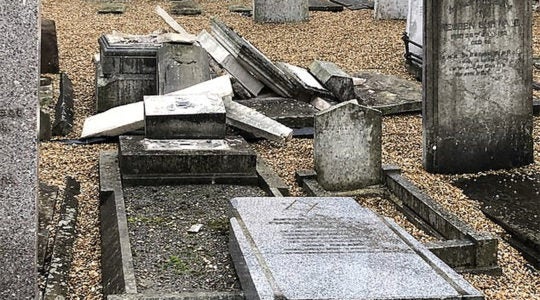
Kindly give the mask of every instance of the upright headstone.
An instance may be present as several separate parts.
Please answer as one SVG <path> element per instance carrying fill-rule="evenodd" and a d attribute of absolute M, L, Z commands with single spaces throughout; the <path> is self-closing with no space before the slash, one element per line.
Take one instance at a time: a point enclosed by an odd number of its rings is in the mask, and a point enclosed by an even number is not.
<path fill-rule="evenodd" d="M 532 92 L 531 2 L 520 0 L 486 1 L 430 0 L 425 2 L 425 25 L 424 64 L 424 107 L 423 111 L 424 149 L 423 159 L 426 170 L 439 173 L 459 173 L 521 166 L 533 162 L 532 117 Z"/>
<path fill-rule="evenodd" d="M 423 46 L 423 0 L 408 0 L 408 11 L 407 16 L 406 31 L 410 41 Z M 416 55 L 421 56 L 423 55 L 422 50 L 423 49 L 419 47 L 411 44 L 409 46 L 409 51 Z"/>
<path fill-rule="evenodd" d="M 375 0 L 374 7 L 374 15 L 375 19 L 405 19 L 407 16 L 408 4 L 408 0 Z"/>
<path fill-rule="evenodd" d="M 39 13 L 40 1 L 36 0 L 4 1 L 0 10 L 0 60 L 2 64 L 2 70 L 0 74 L 0 221 L 0 299 L 33 299 L 37 296 L 36 267 L 37 215 L 36 211 L 37 195 L 37 150 L 36 137 L 38 108 L 40 29 Z"/>
<path fill-rule="evenodd" d="M 253 14 L 255 22 L 266 23 L 283 23 L 307 21 L 309 18 L 309 0 L 253 0 Z"/>
<path fill-rule="evenodd" d="M 315 116 L 314 155 L 315 170 L 317 174 L 317 180 L 324 189 L 331 191 L 344 191 L 358 189 L 381 182 L 381 143 L 382 117 L 379 111 L 358 105 L 356 100 L 341 103 L 319 113 Z"/>

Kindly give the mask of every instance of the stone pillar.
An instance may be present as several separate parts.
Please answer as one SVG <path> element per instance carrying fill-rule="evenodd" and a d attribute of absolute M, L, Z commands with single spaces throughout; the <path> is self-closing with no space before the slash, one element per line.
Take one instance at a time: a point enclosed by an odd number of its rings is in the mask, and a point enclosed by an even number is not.
<path fill-rule="evenodd" d="M 309 0 L 253 0 L 254 21 L 262 23 L 282 23 L 308 21 L 309 17 Z"/>
<path fill-rule="evenodd" d="M 0 299 L 33 299 L 37 296 L 36 274 L 36 245 L 37 215 L 36 211 L 37 195 L 37 121 L 38 109 L 40 26 L 40 0 L 26 0 L 24 1 L 4 1 L 0 10 L 0 60 L 2 64 L 0 75 L 0 226 Z"/>
<path fill-rule="evenodd" d="M 374 15 L 375 19 L 406 19 L 407 15 L 408 4 L 408 0 L 375 0 L 374 5 Z"/>
<path fill-rule="evenodd" d="M 409 0 L 406 27 L 406 31 L 410 40 L 420 45 L 423 45 L 423 0 Z M 423 56 L 422 49 L 411 44 L 409 46 L 409 51 L 414 54 L 421 56 Z"/>
<path fill-rule="evenodd" d="M 382 117 L 379 111 L 358 105 L 356 99 L 351 101 L 343 102 L 317 114 L 315 118 L 314 153 L 315 170 L 317 174 L 317 180 L 324 189 L 331 191 L 345 191 L 358 189 L 381 182 L 381 139 Z"/>
<path fill-rule="evenodd" d="M 485 1 L 425 0 L 424 78 L 423 141 L 423 159 L 426 170 L 439 173 L 459 173 L 522 166 L 533 162 L 532 117 L 532 89 L 531 2 L 521 0 Z"/>

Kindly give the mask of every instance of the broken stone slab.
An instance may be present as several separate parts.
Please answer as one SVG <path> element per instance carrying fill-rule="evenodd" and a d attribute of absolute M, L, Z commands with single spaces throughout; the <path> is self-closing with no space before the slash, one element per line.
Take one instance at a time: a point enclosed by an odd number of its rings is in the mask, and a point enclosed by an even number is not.
<path fill-rule="evenodd" d="M 279 68 L 262 53 L 248 41 L 240 36 L 232 29 L 216 18 L 212 18 L 211 21 L 212 32 L 214 36 L 223 47 L 244 66 L 245 69 L 252 74 L 259 80 L 277 94 L 282 97 L 294 98 L 302 93 L 302 87 Z"/>
<path fill-rule="evenodd" d="M 237 79 L 239 83 L 249 91 L 253 96 L 257 96 L 263 88 L 264 86 L 261 82 L 248 72 L 216 39 L 204 30 L 198 35 L 197 40 L 202 47 L 230 74 Z"/>
<path fill-rule="evenodd" d="M 319 98 L 321 97 L 316 97 L 311 101 L 311 105 L 320 111 L 327 109 L 336 104 L 336 103 L 327 99 Z"/>
<path fill-rule="evenodd" d="M 374 15 L 375 19 L 382 20 L 397 19 L 402 20 L 407 18 L 408 6 L 408 0 L 375 0 L 374 11 Z"/>
<path fill-rule="evenodd" d="M 126 6 L 124 3 L 108 2 L 103 2 L 105 3 L 101 3 L 99 7 L 97 12 L 100 14 L 122 14 L 125 12 Z"/>
<path fill-rule="evenodd" d="M 85 120 L 81 136 L 81 138 L 85 138 L 99 136 L 116 136 L 133 131 L 138 130 L 144 127 L 144 106 L 143 101 L 137 102 L 112 108 L 106 111 L 89 117 Z"/>
<path fill-rule="evenodd" d="M 337 197 L 289 197 L 253 198 L 235 198 L 231 200 L 232 211 L 230 241 L 230 250 L 246 299 L 397 299 L 484 299 L 482 294 L 389 218 L 384 218 L 361 206 L 353 198 Z"/>
<path fill-rule="evenodd" d="M 312 11 L 329 11 L 336 12 L 343 11 L 343 6 L 339 4 L 334 3 L 328 0 L 309 0 L 309 10 Z"/>
<path fill-rule="evenodd" d="M 277 97 L 271 97 L 267 98 L 254 98 L 246 100 L 237 100 L 236 102 L 253 109 L 278 122 L 290 128 L 296 128 L 313 127 L 314 115 L 319 111 L 310 104 L 305 102 L 294 99 Z"/>
<path fill-rule="evenodd" d="M 225 97 L 224 100 L 227 116 L 227 124 L 253 134 L 258 137 L 261 137 L 266 139 L 280 142 L 291 139 L 293 130 L 286 126 L 269 118 L 253 109 L 233 101 L 230 97 Z"/>
<path fill-rule="evenodd" d="M 307 21 L 309 18 L 309 7 L 308 0 L 253 0 L 253 15 L 255 22 L 266 23 L 286 23 Z"/>
<path fill-rule="evenodd" d="M 123 180 L 131 184 L 146 183 L 154 184 L 158 183 L 187 182 L 214 182 L 226 180 L 232 180 L 238 182 L 244 180 L 257 182 L 256 163 L 256 154 L 245 140 L 238 136 L 221 139 L 174 139 L 164 140 L 150 139 L 139 136 L 121 136 L 119 143 L 119 162 Z"/>
<path fill-rule="evenodd" d="M 194 43 L 196 39 L 196 36 L 187 32 L 182 26 L 178 23 L 162 8 L 158 5 L 157 5 L 155 9 L 155 12 L 173 29 L 182 36 L 183 42 L 186 43 Z"/>
<path fill-rule="evenodd" d="M 54 20 L 45 19 L 41 19 L 41 62 L 40 73 L 44 74 L 47 73 L 59 73 L 59 56 L 57 38 L 56 26 Z"/>
<path fill-rule="evenodd" d="M 341 102 L 357 98 L 354 91 L 354 85 L 352 77 L 340 69 L 338 66 L 331 62 L 315 60 L 309 67 L 310 72 L 316 78 L 329 90 L 333 93 L 337 100 Z"/>
<path fill-rule="evenodd" d="M 374 7 L 374 0 L 331 0 L 331 1 L 342 5 L 346 7 L 347 9 L 352 10 L 369 9 L 373 9 Z"/>
<path fill-rule="evenodd" d="M 194 44 L 166 43 L 157 51 L 157 80 L 158 94 L 163 95 L 171 92 L 180 90 L 188 87 L 211 79 L 210 76 L 208 58 L 206 51 L 202 48 Z"/>
<path fill-rule="evenodd" d="M 315 97 L 330 98 L 335 98 L 332 92 L 331 92 L 323 86 L 321 84 L 309 71 L 303 68 L 297 66 L 282 62 L 278 62 L 276 65 L 291 78 L 293 78 L 296 85 L 300 85 L 304 91 L 295 98 L 302 101 L 309 102 Z"/>
<path fill-rule="evenodd" d="M 353 75 L 356 82 L 355 87 L 356 96 L 360 104 L 381 111 L 382 115 L 387 115 L 422 111 L 422 86 L 416 82 L 399 78 L 395 76 L 382 74 L 375 72 L 360 72 Z"/>
<path fill-rule="evenodd" d="M 147 138 L 158 139 L 215 139 L 224 138 L 226 133 L 226 113 L 222 98 L 215 95 L 190 95 L 188 96 L 145 96 L 144 100 L 145 118 L 145 134 Z"/>
<path fill-rule="evenodd" d="M 38 272 L 42 275 L 46 275 L 47 271 L 45 270 L 46 262 L 49 262 L 52 251 L 53 243 L 49 243 L 54 239 L 52 237 L 55 220 L 54 219 L 55 212 L 59 198 L 59 190 L 57 186 L 50 186 L 41 182 L 39 183 L 38 210 L 38 230 L 37 235 L 38 239 L 37 246 L 37 258 Z"/>
<path fill-rule="evenodd" d="M 200 15 L 202 12 L 200 5 L 196 2 L 192 0 L 180 0 L 178 1 L 171 1 L 172 4 L 171 9 L 171 14 L 176 15 Z"/>
<path fill-rule="evenodd" d="M 60 94 L 57 103 L 55 107 L 55 118 L 54 123 L 52 129 L 52 134 L 56 136 L 64 136 L 70 133 L 72 129 L 74 121 L 74 97 L 73 86 L 71 81 L 66 73 L 62 73 L 60 77 Z"/>
<path fill-rule="evenodd" d="M 226 97 L 233 97 L 233 91 L 229 75 L 224 75 L 219 77 L 194 85 L 184 89 L 166 94 L 167 95 L 174 95 L 178 96 L 185 95 L 202 95 L 211 94 L 216 95 L 223 98 Z"/>
<path fill-rule="evenodd" d="M 366 107 L 358 105 L 355 99 L 334 106 L 324 111 L 319 112 L 315 117 L 314 154 L 314 163 L 318 182 L 325 189 L 329 191 L 348 191 L 363 188 L 368 186 L 382 183 L 381 161 L 382 137 L 382 116 L 379 111 Z"/>

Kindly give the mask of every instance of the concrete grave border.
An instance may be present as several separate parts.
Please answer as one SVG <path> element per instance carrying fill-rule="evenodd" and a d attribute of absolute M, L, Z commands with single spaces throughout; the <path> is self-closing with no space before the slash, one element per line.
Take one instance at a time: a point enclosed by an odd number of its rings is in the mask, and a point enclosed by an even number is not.
<path fill-rule="evenodd" d="M 441 241 L 426 243 L 427 248 L 447 264 L 459 272 L 500 274 L 501 270 L 497 263 L 498 239 L 486 233 L 479 233 L 424 193 L 411 182 L 401 175 L 401 170 L 394 166 L 382 166 L 383 183 L 359 190 L 343 192 L 330 192 L 323 189 L 316 180 L 317 174 L 312 170 L 297 170 L 295 177 L 300 187 L 310 196 L 320 197 L 331 196 L 382 196 L 390 201 L 415 225 Z"/>
<path fill-rule="evenodd" d="M 99 160 L 100 190 L 100 226 L 102 259 L 101 257 L 102 275 L 102 282 L 104 298 L 110 300 L 153 299 L 184 300 L 235 300 L 244 299 L 243 293 L 218 292 L 163 294 L 144 294 L 138 293 L 135 278 L 135 274 L 128 230 L 128 226 L 123 192 L 123 188 L 118 161 L 118 153 L 114 151 L 101 151 Z M 266 164 L 262 158 L 257 157 L 257 175 L 258 179 L 254 184 L 260 186 L 270 197 L 281 197 L 289 195 L 288 185 Z"/>

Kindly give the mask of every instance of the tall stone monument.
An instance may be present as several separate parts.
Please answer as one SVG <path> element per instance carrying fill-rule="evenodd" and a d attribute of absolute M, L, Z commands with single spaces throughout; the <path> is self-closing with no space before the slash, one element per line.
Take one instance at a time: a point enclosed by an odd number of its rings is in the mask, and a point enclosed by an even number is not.
<path fill-rule="evenodd" d="M 37 122 L 38 108 L 40 27 L 39 16 L 40 0 L 18 0 L 16 1 L 4 1 L 0 9 L 0 59 L 2 66 L 0 77 L 0 227 L 0 299 L 35 299 L 37 290 L 36 279 L 36 242 L 37 216 L 36 212 L 37 192 Z"/>
<path fill-rule="evenodd" d="M 285 23 L 307 21 L 309 18 L 309 0 L 253 0 L 253 14 L 255 22 L 264 23 Z"/>
<path fill-rule="evenodd" d="M 356 99 L 351 101 L 343 102 L 319 113 L 315 116 L 314 153 L 314 161 L 317 180 L 324 189 L 330 191 L 348 191 L 363 188 L 367 186 L 381 183 L 381 144 L 382 117 L 379 111 L 358 105 Z"/>
<path fill-rule="evenodd" d="M 533 162 L 532 117 L 532 92 L 531 1 L 524 0 L 470 1 L 466 0 L 424 0 L 425 15 L 424 60 L 423 159 L 426 170 L 439 173 L 459 173 L 521 166 Z"/>

